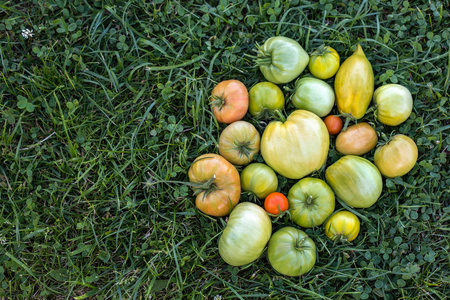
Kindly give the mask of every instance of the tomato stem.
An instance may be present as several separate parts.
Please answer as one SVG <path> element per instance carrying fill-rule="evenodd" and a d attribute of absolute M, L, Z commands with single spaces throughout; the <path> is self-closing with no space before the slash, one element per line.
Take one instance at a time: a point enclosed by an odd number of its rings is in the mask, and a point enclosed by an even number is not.
<path fill-rule="evenodd" d="M 313 202 L 313 196 L 309 195 L 306 201 L 307 205 L 310 206 Z"/>
<path fill-rule="evenodd" d="M 281 122 L 284 122 L 282 123 L 286 122 L 286 118 L 278 108 L 276 111 L 275 109 L 276 114 Z"/>

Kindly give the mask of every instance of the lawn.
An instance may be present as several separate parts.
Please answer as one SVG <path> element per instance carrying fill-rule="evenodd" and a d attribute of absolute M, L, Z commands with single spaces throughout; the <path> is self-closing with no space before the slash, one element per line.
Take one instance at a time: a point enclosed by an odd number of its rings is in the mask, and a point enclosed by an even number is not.
<path fill-rule="evenodd" d="M 236 299 L 257 298 L 288 299 L 444 299 L 450 295 L 450 167 L 450 66 L 450 1 L 331 1 L 282 0 L 262 1 L 196 1 L 31 0 L 27 1 L 0 1 L 0 299 Z M 372 111 L 359 120 L 369 122 L 379 133 L 408 135 L 416 142 L 419 152 L 417 163 L 407 175 L 383 180 L 382 194 L 376 204 L 367 209 L 351 209 L 341 201 L 336 202 L 336 210 L 350 209 L 361 219 L 361 231 L 357 239 L 349 243 L 334 243 L 325 236 L 323 228 L 303 229 L 317 245 L 317 260 L 313 270 L 300 277 L 282 276 L 271 267 L 265 253 L 253 263 L 240 267 L 229 266 L 218 254 L 218 241 L 227 221 L 227 217 L 210 217 L 196 209 L 194 193 L 189 186 L 187 171 L 197 156 L 207 153 L 218 153 L 219 135 L 226 126 L 215 119 L 208 101 L 212 90 L 219 81 L 234 79 L 242 81 L 248 89 L 265 79 L 251 57 L 257 44 L 277 35 L 289 37 L 299 42 L 309 54 L 324 43 L 337 50 L 342 62 L 353 53 L 357 44 L 361 45 L 374 70 L 375 88 L 392 82 L 408 87 L 414 98 L 413 112 L 406 122 L 392 127 L 378 122 Z M 278 191 L 286 194 L 297 181 L 278 175 Z M 334 149 L 335 137 L 331 137 L 327 167 L 343 156 Z M 296 225 L 286 216 L 272 221 L 273 230 Z M 257 120 L 247 114 L 244 118 L 262 132 L 269 119 Z M 294 86 L 293 82 L 279 85 L 288 99 Z M 263 203 L 242 192 L 240 201 Z M 289 100 L 282 111 L 286 116 L 295 109 Z M 325 168 L 312 175 L 325 180 Z M 363 156 L 373 162 L 374 150 Z M 301 76 L 310 75 L 307 67 Z M 333 87 L 333 78 L 326 80 Z"/>

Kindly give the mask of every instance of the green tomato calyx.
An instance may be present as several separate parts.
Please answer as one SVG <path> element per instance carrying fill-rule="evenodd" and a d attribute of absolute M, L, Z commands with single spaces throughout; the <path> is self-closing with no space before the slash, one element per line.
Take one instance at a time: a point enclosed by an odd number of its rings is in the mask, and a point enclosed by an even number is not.
<path fill-rule="evenodd" d="M 214 174 L 209 180 L 202 182 L 198 183 L 194 183 L 191 185 L 194 191 L 194 195 L 197 195 L 203 192 L 204 192 L 203 199 L 204 200 L 206 196 L 210 193 L 214 191 L 218 188 L 216 184 L 214 182 L 216 178 L 216 177 Z"/>
<path fill-rule="evenodd" d="M 219 112 L 224 105 L 225 105 L 226 101 L 224 97 L 222 96 L 215 95 L 211 97 L 213 98 L 211 102 L 212 103 L 210 103 L 212 107 L 218 107 Z"/>
<path fill-rule="evenodd" d="M 334 52 L 330 50 L 329 51 L 330 47 L 325 45 L 326 44 L 323 44 L 313 52 L 311 54 L 312 58 L 314 56 L 323 56 L 329 53 L 333 53 Z"/>
<path fill-rule="evenodd" d="M 257 56 L 248 56 L 255 60 L 255 67 L 266 66 L 268 66 L 272 64 L 272 54 L 269 52 L 264 50 L 260 45 L 256 43 L 255 45 L 256 49 L 253 50 L 256 52 L 257 52 Z"/>
<path fill-rule="evenodd" d="M 309 236 L 305 236 L 305 237 L 297 241 L 296 242 L 295 249 L 299 251 L 300 251 L 310 248 L 306 245 L 304 245 L 305 242 L 308 237 Z"/>
<path fill-rule="evenodd" d="M 238 151 L 240 159 L 243 155 L 244 156 L 250 161 L 250 156 L 255 149 L 250 146 L 254 144 L 254 142 L 246 141 L 244 142 L 234 142 L 235 148 L 232 148 L 237 151 Z"/>

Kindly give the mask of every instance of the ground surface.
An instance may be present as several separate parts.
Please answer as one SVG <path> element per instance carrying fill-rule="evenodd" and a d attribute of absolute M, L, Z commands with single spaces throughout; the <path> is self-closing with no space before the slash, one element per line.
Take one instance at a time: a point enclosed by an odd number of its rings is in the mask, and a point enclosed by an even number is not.
<path fill-rule="evenodd" d="M 449 1 L 361 1 L 277 1 L 208 1 L 128 1 L 34 0 L 30 1 L 0 1 L 0 106 L 1 126 L 0 149 L 0 296 L 12 299 L 172 299 L 239 299 L 271 296 L 275 299 L 442 299 L 450 294 L 449 221 L 450 217 L 449 118 Z M 411 90 L 414 100 L 413 113 L 405 123 L 394 128 L 376 122 L 372 113 L 365 117 L 379 132 L 408 134 L 419 146 L 418 163 L 407 176 L 385 180 L 382 196 L 372 208 L 356 210 L 362 222 L 361 235 L 351 244 L 334 244 L 326 238 L 322 227 L 306 231 L 317 244 L 318 260 L 313 270 L 300 278 L 280 276 L 269 264 L 265 255 L 246 267 L 230 267 L 220 257 L 216 246 L 227 219 L 207 217 L 195 208 L 193 193 L 186 185 L 188 167 L 198 155 L 210 152 L 217 153 L 218 136 L 225 126 L 215 122 L 207 98 L 217 82 L 233 78 L 240 80 L 249 88 L 264 79 L 249 56 L 256 45 L 277 34 L 296 39 L 310 53 L 324 42 L 336 49 L 343 60 L 351 55 L 357 43 L 361 44 L 374 69 L 376 87 L 389 83 L 399 83 Z M 295 181 L 280 177 L 279 190 L 286 193 Z M 333 137 L 327 166 L 341 157 L 333 148 Z M 273 230 L 293 224 L 287 217 L 273 224 Z M 294 110 L 289 101 L 284 113 Z M 251 200 L 244 193 L 240 201 Z M 373 160 L 373 150 L 366 158 Z M 325 178 L 323 171 L 315 177 Z M 247 115 L 246 120 L 257 123 Z"/>

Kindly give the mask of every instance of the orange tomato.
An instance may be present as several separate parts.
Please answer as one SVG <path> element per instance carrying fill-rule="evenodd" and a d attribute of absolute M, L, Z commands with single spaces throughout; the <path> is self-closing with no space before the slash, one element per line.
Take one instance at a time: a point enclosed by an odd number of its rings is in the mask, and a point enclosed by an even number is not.
<path fill-rule="evenodd" d="M 240 177 L 237 169 L 222 156 L 215 154 L 205 154 L 198 157 L 193 163 L 188 171 L 188 175 L 196 197 L 196 204 L 197 208 L 206 214 L 213 216 L 223 216 L 228 215 L 239 201 L 241 190 Z"/>
<path fill-rule="evenodd" d="M 219 122 L 228 124 L 242 119 L 245 115 L 248 109 L 249 101 L 248 91 L 245 85 L 241 82 L 237 80 L 227 80 L 221 82 L 215 86 L 211 94 L 211 103 L 214 115 Z"/>
<path fill-rule="evenodd" d="M 343 125 L 343 122 L 341 118 L 337 116 L 333 115 L 328 115 L 324 120 L 324 122 L 326 126 L 329 133 L 329 134 L 334 135 L 338 134 L 342 129 Z"/>

